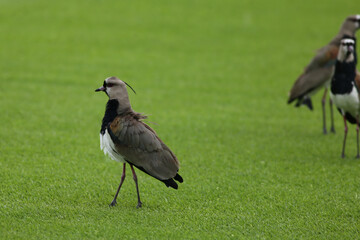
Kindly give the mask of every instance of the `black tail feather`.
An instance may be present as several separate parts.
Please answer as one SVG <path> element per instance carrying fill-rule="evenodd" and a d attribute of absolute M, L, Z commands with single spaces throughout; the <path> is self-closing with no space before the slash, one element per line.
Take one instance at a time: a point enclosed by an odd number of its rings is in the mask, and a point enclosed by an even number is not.
<path fill-rule="evenodd" d="M 171 187 L 175 189 L 178 189 L 178 185 L 174 180 L 174 179 L 181 183 L 183 182 L 183 181 L 182 177 L 178 174 L 175 174 L 177 175 L 173 178 L 172 178 L 165 180 L 161 180 L 153 176 L 155 178 L 163 182 L 167 187 Z M 133 164 L 128 162 L 130 164 L 135 166 L 136 167 L 140 170 L 150 175 L 151 176 L 144 168 L 140 167 L 137 166 Z"/>
<path fill-rule="evenodd" d="M 311 99 L 312 98 L 306 97 L 302 98 L 298 98 L 297 102 L 295 106 L 298 107 L 302 106 L 300 105 L 305 105 L 311 110 L 313 110 L 313 107 Z"/>
<path fill-rule="evenodd" d="M 313 107 L 312 102 L 310 98 L 304 98 L 302 102 L 302 104 L 307 106 L 310 110 L 313 110 Z"/>
<path fill-rule="evenodd" d="M 347 112 L 346 111 L 345 116 L 348 122 L 350 122 L 352 124 L 356 124 L 357 122 L 356 118 L 355 118 L 350 114 Z"/>
<path fill-rule="evenodd" d="M 175 179 L 170 178 L 172 179 L 163 180 L 159 180 L 162 181 L 167 187 L 171 187 L 175 189 L 178 189 L 178 185 L 177 184 L 174 180 Z"/>
<path fill-rule="evenodd" d="M 176 176 L 174 178 L 175 180 L 181 183 L 183 182 L 183 178 L 178 174 L 176 174 Z"/>
<path fill-rule="evenodd" d="M 346 120 L 352 124 L 356 124 L 357 122 L 356 118 L 355 118 L 350 114 L 347 112 L 345 112 L 345 116 Z M 341 115 L 343 115 L 342 110 L 339 108 L 337 108 L 337 109 Z"/>
<path fill-rule="evenodd" d="M 177 175 L 173 178 L 171 178 L 166 180 L 162 180 L 160 181 L 164 182 L 167 187 L 171 187 L 175 189 L 178 189 L 178 185 L 174 180 L 174 179 L 179 182 L 181 183 L 183 182 L 183 178 L 178 174 L 175 174 Z"/>

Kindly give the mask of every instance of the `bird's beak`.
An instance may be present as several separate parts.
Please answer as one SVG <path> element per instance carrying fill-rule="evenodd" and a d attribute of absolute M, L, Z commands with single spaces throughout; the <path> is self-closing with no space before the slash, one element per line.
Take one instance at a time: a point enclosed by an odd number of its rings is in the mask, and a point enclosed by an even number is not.
<path fill-rule="evenodd" d="M 95 92 L 104 91 L 105 91 L 105 87 L 103 86 L 101 86 L 101 87 L 95 90 Z"/>
<path fill-rule="evenodd" d="M 352 53 L 353 51 L 354 53 L 354 47 L 353 46 L 349 46 L 348 49 L 348 51 Z"/>

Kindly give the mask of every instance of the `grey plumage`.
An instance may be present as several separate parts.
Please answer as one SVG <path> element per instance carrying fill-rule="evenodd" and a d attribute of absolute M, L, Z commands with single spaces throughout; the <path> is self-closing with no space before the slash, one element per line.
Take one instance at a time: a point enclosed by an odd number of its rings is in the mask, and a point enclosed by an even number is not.
<path fill-rule="evenodd" d="M 123 156 L 127 162 L 134 165 L 142 168 L 150 175 L 160 180 L 166 180 L 172 178 L 176 175 L 179 168 L 179 163 L 176 157 L 166 145 L 159 139 L 154 131 L 147 125 L 134 117 L 133 113 L 130 112 L 122 116 L 118 116 L 110 125 L 111 126 L 107 129 L 111 131 L 110 135 L 115 144 L 117 152 Z"/>
<path fill-rule="evenodd" d="M 325 86 L 325 91 L 322 99 L 323 115 L 323 130 L 326 134 L 325 111 L 325 99 L 328 87 L 333 73 L 340 42 L 344 35 L 354 37 L 355 32 L 360 26 L 360 15 L 351 15 L 345 19 L 338 33 L 328 44 L 317 51 L 317 53 L 304 70 L 304 71 L 295 82 L 289 93 L 288 103 L 291 103 L 296 100 L 297 101 L 296 106 L 300 106 L 303 104 L 307 105 L 312 110 L 311 97 L 312 95 Z M 331 128 L 334 131 L 333 121 L 332 119 Z M 332 103 L 330 100 L 330 105 L 332 110 Z M 330 118 L 333 119 L 332 113 Z"/>
<path fill-rule="evenodd" d="M 138 207 L 141 207 L 141 203 L 138 188 L 136 175 L 133 166 L 134 166 L 157 179 L 165 183 L 166 186 L 177 189 L 178 186 L 174 179 L 179 182 L 183 181 L 182 177 L 177 173 L 179 169 L 179 163 L 176 157 L 168 147 L 161 140 L 153 129 L 142 121 L 147 117 L 132 110 L 129 100 L 126 88 L 126 83 L 115 77 L 110 77 L 105 80 L 103 86 L 95 91 L 103 91 L 109 96 L 109 100 L 107 104 L 107 108 L 104 116 L 100 133 L 100 141 L 101 149 L 114 160 L 119 161 L 124 163 L 123 175 L 117 192 L 111 205 L 115 205 L 117 196 L 125 177 L 125 164 L 129 164 L 132 169 L 133 175 L 135 181 L 138 194 Z"/>

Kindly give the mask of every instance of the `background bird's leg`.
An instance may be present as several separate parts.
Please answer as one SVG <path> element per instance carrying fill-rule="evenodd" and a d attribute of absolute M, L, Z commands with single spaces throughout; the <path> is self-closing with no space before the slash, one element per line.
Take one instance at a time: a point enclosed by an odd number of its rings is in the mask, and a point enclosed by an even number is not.
<path fill-rule="evenodd" d="M 343 146 L 342 153 L 341 157 L 344 158 L 345 156 L 345 148 L 346 140 L 348 129 L 346 119 L 345 114 L 343 115 L 344 123 L 344 135 Z"/>
<path fill-rule="evenodd" d="M 321 103 L 322 103 L 323 120 L 323 133 L 326 134 L 327 134 L 326 123 L 325 105 L 326 102 L 327 88 L 325 88 Z"/>
<path fill-rule="evenodd" d="M 124 163 L 123 166 L 123 172 L 122 174 L 120 183 L 116 193 L 113 200 L 110 205 L 111 206 L 115 206 L 117 202 L 116 201 L 118 195 L 122 185 L 125 179 L 126 165 L 126 163 Z"/>
<path fill-rule="evenodd" d="M 333 102 L 331 98 L 329 98 L 330 111 L 331 119 L 331 132 L 334 133 L 335 133 L 334 123 L 333 108 Z"/>
<path fill-rule="evenodd" d="M 134 166 L 130 164 L 130 165 L 132 172 L 134 181 L 136 185 L 137 195 L 138 199 L 138 203 L 137 208 L 140 208 L 142 205 L 142 201 L 141 203 L 140 198 L 138 184 L 137 177 L 133 167 Z"/>
<path fill-rule="evenodd" d="M 356 126 L 357 135 L 357 153 L 356 158 L 360 158 L 359 151 L 359 116 L 356 117 L 356 121 L 357 127 Z"/>

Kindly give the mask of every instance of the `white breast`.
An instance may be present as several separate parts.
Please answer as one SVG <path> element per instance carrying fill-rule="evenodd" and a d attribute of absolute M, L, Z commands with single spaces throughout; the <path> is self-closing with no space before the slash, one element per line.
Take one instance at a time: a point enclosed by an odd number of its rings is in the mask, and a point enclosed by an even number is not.
<path fill-rule="evenodd" d="M 106 128 L 104 135 L 103 136 L 100 132 L 100 147 L 102 151 L 103 149 L 104 154 L 109 156 L 112 159 L 120 162 L 125 163 L 125 161 L 122 155 L 119 154 L 115 149 L 116 149 L 114 144 Z"/>
<path fill-rule="evenodd" d="M 350 113 L 353 117 L 357 118 L 355 117 L 359 114 L 360 104 L 359 99 L 359 95 L 357 90 L 354 85 L 352 91 L 348 94 L 334 94 L 330 93 L 331 97 L 331 98 L 337 107 L 344 111 Z"/>

